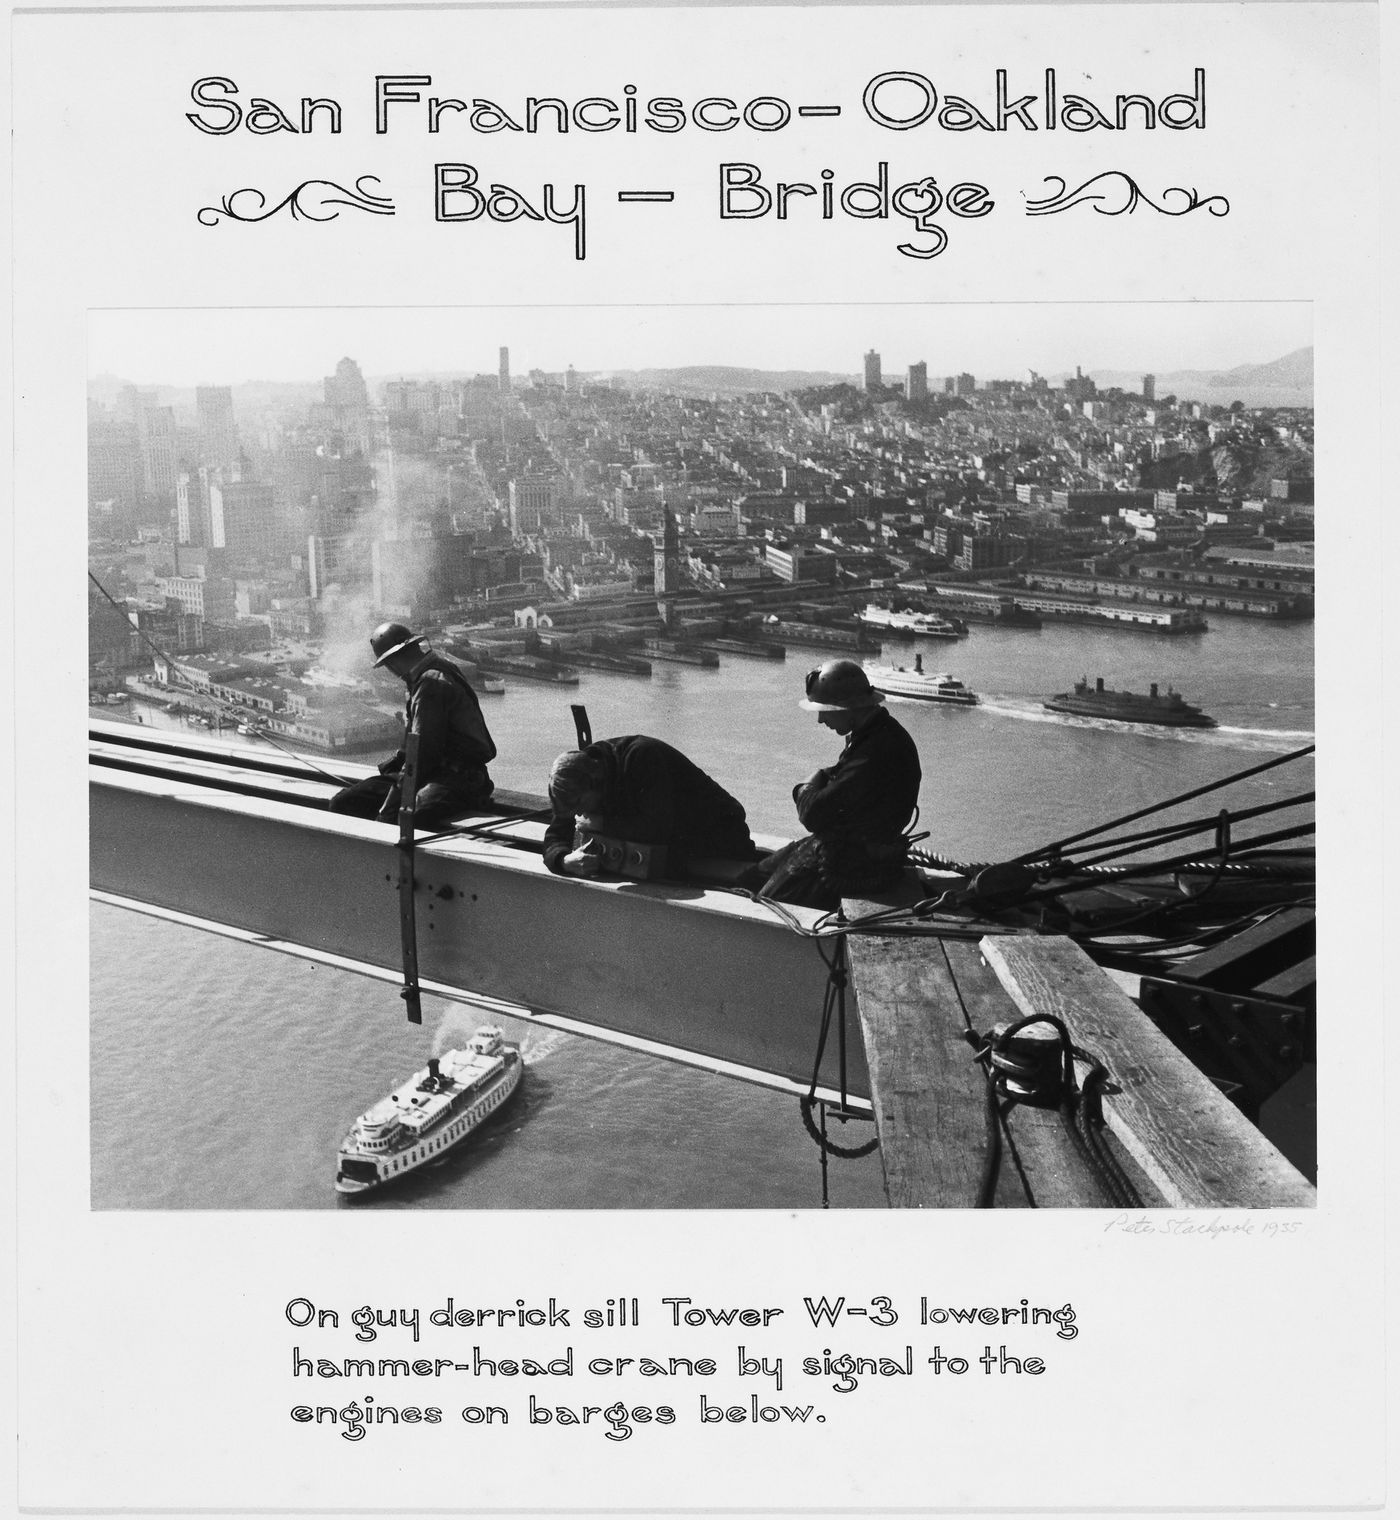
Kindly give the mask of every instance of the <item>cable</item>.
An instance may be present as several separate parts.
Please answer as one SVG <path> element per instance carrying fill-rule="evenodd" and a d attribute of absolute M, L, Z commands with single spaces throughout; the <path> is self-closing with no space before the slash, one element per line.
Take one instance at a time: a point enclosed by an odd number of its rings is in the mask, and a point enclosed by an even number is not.
<path fill-rule="evenodd" d="M 1215 870 L 1215 861 L 1201 862 L 1199 857 L 1181 856 L 1164 861 L 1148 862 L 1121 870 L 1113 878 L 1116 882 L 1179 871 L 1189 864 L 1204 864 L 1208 869 Z M 1240 848 L 1248 849 L 1310 835 L 1316 832 L 1315 821 L 1290 828 L 1252 837 L 1240 842 Z M 1083 890 L 1085 884 L 1068 881 L 1028 891 L 1019 901 L 1024 904 L 1048 901 L 1069 893 Z"/>
<path fill-rule="evenodd" d="M 1309 746 L 1234 773 L 1229 776 L 1135 811 L 1021 855 L 1006 864 L 1025 864 L 1057 854 L 1068 845 L 1104 832 L 1109 829 L 1164 810 L 1316 752 L 1316 745 Z"/>
<path fill-rule="evenodd" d="M 857 1159 L 873 1152 L 879 1145 L 878 1134 L 869 1141 L 854 1147 L 841 1146 L 827 1136 L 825 1130 L 827 1103 L 820 1099 L 822 1123 L 820 1129 L 813 1123 L 812 1110 L 817 1103 L 816 1092 L 833 1013 L 839 1012 L 839 1047 L 841 1108 L 836 1112 L 843 1124 L 851 1115 L 846 1109 L 846 1028 L 845 989 L 848 979 L 844 937 L 838 937 L 834 953 L 829 959 L 819 943 L 817 950 L 828 970 L 828 977 L 823 1004 L 822 1020 L 809 1091 L 799 1099 L 799 1108 L 804 1126 L 821 1150 L 823 1161 L 823 1183 L 825 1199 L 825 1159 L 828 1154 L 848 1159 Z"/>
<path fill-rule="evenodd" d="M 1102 849 L 1105 853 L 1072 863 L 1076 870 L 1087 870 L 1132 852 L 1143 844 L 1168 844 L 1218 827 L 1218 815 L 1208 819 L 1197 819 L 1103 841 L 1099 845 L 1084 847 Z M 1236 823 L 1314 802 L 1316 798 L 1315 792 L 1308 792 L 1286 799 L 1232 812 L 1232 821 Z"/>

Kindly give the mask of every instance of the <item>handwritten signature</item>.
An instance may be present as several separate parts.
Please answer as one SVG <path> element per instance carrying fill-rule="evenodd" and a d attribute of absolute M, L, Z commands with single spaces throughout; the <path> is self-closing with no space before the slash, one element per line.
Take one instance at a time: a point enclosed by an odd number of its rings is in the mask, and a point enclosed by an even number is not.
<path fill-rule="evenodd" d="M 1247 1236 L 1261 1238 L 1279 1237 L 1301 1234 L 1305 1221 L 1245 1218 L 1237 1218 L 1219 1214 L 1208 1216 L 1174 1213 L 1165 1213 L 1159 1216 L 1127 1212 L 1114 1215 L 1104 1226 L 1105 1233 L 1110 1232 L 1137 1235 L 1197 1236 L 1210 1238 Z"/>

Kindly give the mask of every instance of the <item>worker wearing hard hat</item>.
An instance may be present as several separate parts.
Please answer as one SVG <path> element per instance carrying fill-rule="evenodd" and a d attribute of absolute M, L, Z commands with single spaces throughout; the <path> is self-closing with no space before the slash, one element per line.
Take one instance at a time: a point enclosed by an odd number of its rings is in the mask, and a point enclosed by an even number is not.
<path fill-rule="evenodd" d="M 386 669 L 406 683 L 405 732 L 418 735 L 415 821 L 422 827 L 435 828 L 489 799 L 494 788 L 486 766 L 497 755 L 476 695 L 458 666 L 432 650 L 427 641 L 399 622 L 388 622 L 375 629 L 370 639 L 375 666 Z M 330 800 L 331 811 L 393 822 L 399 809 L 404 750 L 380 764 L 379 773 L 347 787 Z"/>
<path fill-rule="evenodd" d="M 550 771 L 549 794 L 554 817 L 544 837 L 543 861 L 556 874 L 591 877 L 602 871 L 602 855 L 587 839 L 599 835 L 667 848 L 667 875 L 684 880 L 696 861 L 714 859 L 751 862 L 757 857 L 742 805 L 682 752 L 663 741 L 644 735 L 628 735 L 594 742 L 557 756 Z"/>
<path fill-rule="evenodd" d="M 818 723 L 845 737 L 842 752 L 833 765 L 818 769 L 792 789 L 798 817 L 809 834 L 764 861 L 760 896 L 827 909 L 837 907 L 842 897 L 884 892 L 898 881 L 907 863 L 908 829 L 915 814 L 922 774 L 915 741 L 883 705 L 884 695 L 872 687 L 862 666 L 848 659 L 834 659 L 807 674 L 801 707 L 816 713 Z"/>

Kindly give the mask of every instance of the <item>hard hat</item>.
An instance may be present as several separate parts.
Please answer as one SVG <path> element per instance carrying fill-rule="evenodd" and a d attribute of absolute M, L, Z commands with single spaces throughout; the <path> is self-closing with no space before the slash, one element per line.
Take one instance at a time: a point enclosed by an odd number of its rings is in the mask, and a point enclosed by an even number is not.
<path fill-rule="evenodd" d="M 421 638 L 415 635 L 405 625 L 395 622 L 386 622 L 374 630 L 370 637 L 371 650 L 376 657 L 374 663 L 376 667 L 382 666 L 388 658 L 411 645 L 423 642 Z"/>
<path fill-rule="evenodd" d="M 803 708 L 816 711 L 851 710 L 867 708 L 883 703 L 885 695 L 872 687 L 862 666 L 849 659 L 833 659 L 806 675 L 806 697 L 798 703 Z"/>

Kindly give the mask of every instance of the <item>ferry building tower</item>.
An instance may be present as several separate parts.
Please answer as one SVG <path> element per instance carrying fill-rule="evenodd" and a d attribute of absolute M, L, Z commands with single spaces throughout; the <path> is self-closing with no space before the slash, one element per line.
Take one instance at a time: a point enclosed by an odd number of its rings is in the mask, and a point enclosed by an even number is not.
<path fill-rule="evenodd" d="M 654 541 L 654 586 L 659 613 L 663 623 L 669 627 L 674 616 L 674 598 L 680 586 L 679 551 L 679 532 L 675 518 L 668 509 L 663 508 L 663 529 L 659 539 Z"/>

